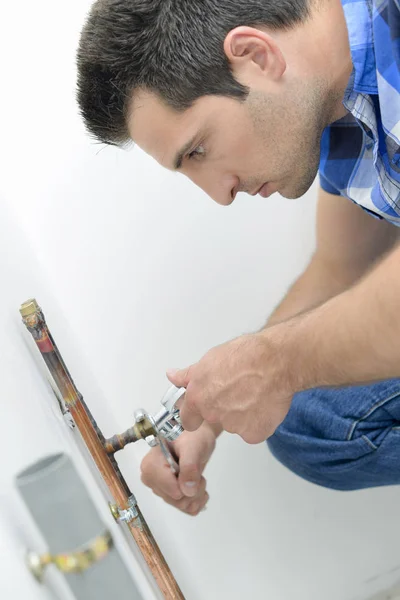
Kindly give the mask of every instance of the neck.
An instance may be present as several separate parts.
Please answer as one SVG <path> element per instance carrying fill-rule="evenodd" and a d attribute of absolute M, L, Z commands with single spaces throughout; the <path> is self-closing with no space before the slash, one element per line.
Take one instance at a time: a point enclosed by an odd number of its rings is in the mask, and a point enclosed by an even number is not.
<path fill-rule="evenodd" d="M 343 105 L 343 98 L 353 68 L 347 26 L 342 6 L 340 0 L 321 0 L 313 3 L 311 15 L 307 22 L 289 32 L 283 32 L 278 34 L 280 38 L 279 43 L 294 77 L 299 78 L 304 82 L 317 78 L 324 80 L 332 93 L 337 99 L 330 114 L 329 122 L 335 121 L 348 114 Z"/>

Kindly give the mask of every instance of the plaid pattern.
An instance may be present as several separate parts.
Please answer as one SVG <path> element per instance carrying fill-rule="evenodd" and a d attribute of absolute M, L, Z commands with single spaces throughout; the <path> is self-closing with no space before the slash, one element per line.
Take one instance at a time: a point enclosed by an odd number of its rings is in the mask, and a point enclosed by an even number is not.
<path fill-rule="evenodd" d="M 331 193 L 347 197 L 377 218 L 383 218 L 400 227 L 400 0 L 342 0 L 349 34 L 353 65 L 353 70 L 343 103 L 350 113 L 324 130 L 321 142 L 320 180 L 322 188 Z"/>

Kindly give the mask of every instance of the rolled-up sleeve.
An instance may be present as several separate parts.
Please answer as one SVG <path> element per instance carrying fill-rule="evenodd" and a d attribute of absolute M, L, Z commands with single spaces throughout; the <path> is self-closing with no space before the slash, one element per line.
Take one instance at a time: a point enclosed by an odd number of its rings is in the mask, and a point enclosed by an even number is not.
<path fill-rule="evenodd" d="M 319 173 L 320 185 L 323 190 L 331 194 L 336 195 L 341 195 L 337 188 L 334 187 L 326 178 L 320 171 Z"/>

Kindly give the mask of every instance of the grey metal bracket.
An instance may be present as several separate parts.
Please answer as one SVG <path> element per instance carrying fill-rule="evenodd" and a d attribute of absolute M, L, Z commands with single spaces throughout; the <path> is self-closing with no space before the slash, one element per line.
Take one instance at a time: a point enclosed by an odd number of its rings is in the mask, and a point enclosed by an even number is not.
<path fill-rule="evenodd" d="M 128 509 L 122 509 L 116 504 L 109 503 L 110 511 L 117 523 L 130 523 L 139 517 L 139 514 L 137 506 L 137 500 L 133 494 L 128 500 Z"/>

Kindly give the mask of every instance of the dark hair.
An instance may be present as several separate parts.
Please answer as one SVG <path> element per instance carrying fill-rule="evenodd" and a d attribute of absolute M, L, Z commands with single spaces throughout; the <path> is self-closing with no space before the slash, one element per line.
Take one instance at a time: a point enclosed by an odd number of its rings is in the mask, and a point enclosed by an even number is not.
<path fill-rule="evenodd" d="M 189 108 L 197 98 L 207 95 L 221 95 L 244 100 L 250 91 L 235 80 L 223 48 L 225 38 L 229 31 L 240 25 L 265 26 L 271 29 L 289 28 L 305 20 L 309 13 L 309 0 L 97 0 L 91 10 L 83 30 L 77 55 L 78 75 L 78 103 L 88 130 L 100 141 L 108 144 L 121 145 L 129 141 L 127 117 L 135 89 L 145 89 L 157 94 L 166 104 L 179 111 Z"/>

